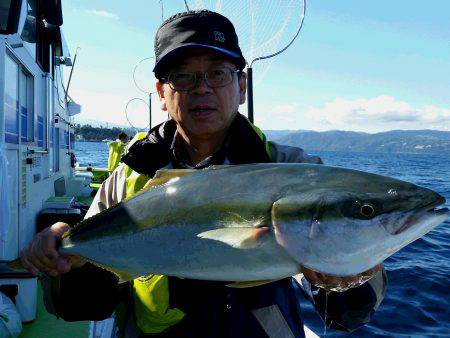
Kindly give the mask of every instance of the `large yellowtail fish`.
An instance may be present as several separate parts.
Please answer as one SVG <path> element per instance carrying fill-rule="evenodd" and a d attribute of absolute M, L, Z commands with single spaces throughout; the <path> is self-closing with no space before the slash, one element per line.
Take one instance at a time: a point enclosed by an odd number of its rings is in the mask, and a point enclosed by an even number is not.
<path fill-rule="evenodd" d="M 223 166 L 201 170 L 163 170 L 158 172 L 151 185 L 138 194 L 78 224 L 65 235 L 60 250 L 64 254 L 81 256 L 94 263 L 117 273 L 125 280 L 152 273 L 195 279 L 237 281 L 273 280 L 298 274 L 300 265 L 324 274 L 342 276 L 355 275 L 372 268 L 403 247 L 427 233 L 449 216 L 448 208 L 437 209 L 446 199 L 429 189 L 395 179 L 359 171 L 320 165 L 298 164 L 251 164 L 247 165 Z"/>

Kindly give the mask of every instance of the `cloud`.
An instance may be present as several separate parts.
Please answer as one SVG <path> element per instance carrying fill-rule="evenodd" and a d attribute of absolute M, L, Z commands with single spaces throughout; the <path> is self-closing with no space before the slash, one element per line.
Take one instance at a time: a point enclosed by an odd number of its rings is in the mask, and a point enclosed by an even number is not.
<path fill-rule="evenodd" d="M 390 129 L 398 128 L 419 129 L 449 129 L 450 123 L 450 109 L 443 108 L 432 105 L 427 105 L 420 107 L 416 107 L 406 102 L 397 100 L 393 97 L 385 95 L 373 98 L 349 100 L 342 98 L 337 98 L 320 108 L 312 107 L 304 114 L 308 117 L 325 125 L 331 125 L 336 128 L 354 129 L 357 126 L 384 126 Z"/>
<path fill-rule="evenodd" d="M 273 118 L 275 117 L 278 121 L 282 121 L 286 122 L 291 123 L 297 122 L 296 116 L 295 112 L 296 113 L 298 106 L 296 103 L 285 103 L 283 104 L 275 105 L 271 110 L 271 115 L 269 115 Z"/>
<path fill-rule="evenodd" d="M 112 19 L 117 20 L 119 20 L 119 18 L 118 14 L 111 12 L 110 12 L 103 10 L 89 10 L 85 11 L 87 12 L 94 15 L 98 16 Z"/>
<path fill-rule="evenodd" d="M 296 104 L 279 104 L 281 105 L 277 105 L 272 108 L 272 113 L 276 115 L 280 115 L 288 113 L 293 113 L 295 110 Z"/>

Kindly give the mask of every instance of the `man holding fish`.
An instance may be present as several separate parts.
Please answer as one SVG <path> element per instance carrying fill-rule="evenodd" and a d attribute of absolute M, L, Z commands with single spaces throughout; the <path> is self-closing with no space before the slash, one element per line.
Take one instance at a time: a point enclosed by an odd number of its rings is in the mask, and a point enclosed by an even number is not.
<path fill-rule="evenodd" d="M 128 279 L 120 271 L 115 274 L 77 256 L 64 255 L 57 250 L 63 234 L 69 229 L 67 224 L 57 223 L 39 234 L 21 254 L 22 263 L 34 274 L 45 273 L 44 286 L 47 309 L 65 320 L 102 320 L 115 314 L 118 335 L 133 337 L 151 336 L 160 337 L 304 337 L 300 308 L 300 282 L 327 325 L 338 329 L 351 331 L 366 323 L 383 298 L 387 282 L 384 270 L 379 263 L 368 271 L 351 276 L 326 275 L 293 263 L 285 270 L 304 274 L 307 279 L 298 276 L 253 283 L 243 278 L 241 283 L 225 282 L 212 274 L 208 281 L 208 271 L 197 271 L 199 275 L 181 274 L 177 276 L 149 275 L 119 283 L 119 278 Z M 177 14 L 164 22 L 157 32 L 155 42 L 156 63 L 154 71 L 158 80 L 156 86 L 161 102 L 161 108 L 169 114 L 171 119 L 155 127 L 142 139 L 132 145 L 119 166 L 100 188 L 86 216 L 90 217 L 134 195 L 146 185 L 153 184 L 151 179 L 159 169 L 201 169 L 216 165 L 229 165 L 278 162 L 322 164 L 320 158 L 307 155 L 300 149 L 267 142 L 262 132 L 237 111 L 245 101 L 246 87 L 245 61 L 238 44 L 238 39 L 233 26 L 228 19 L 214 12 L 197 11 Z M 290 243 L 283 225 L 266 226 L 263 219 L 251 232 L 241 232 L 242 237 L 226 237 L 212 230 L 198 235 L 239 249 L 246 248 L 253 249 L 253 244 L 268 232 L 277 236 L 278 243 Z M 205 183 L 219 192 L 227 190 L 226 183 L 205 177 Z M 374 205 L 368 204 L 361 207 L 364 217 L 369 218 Z M 226 257 L 220 264 L 217 259 L 217 269 L 227 270 Z M 196 209 L 192 207 L 192 215 L 184 214 L 186 220 L 196 216 Z M 167 194 L 177 189 L 170 190 L 170 180 L 162 179 L 161 183 L 168 182 Z M 121 256 L 121 251 L 104 253 L 111 256 Z M 132 245 L 124 239 L 122 243 L 124 250 Z M 244 216 L 233 216 L 235 224 Z M 173 238 L 173 247 L 177 247 L 177 238 Z M 213 252 L 209 260 L 215 260 Z M 146 250 L 137 246 L 135 250 Z M 184 247 L 180 246 L 180 256 Z M 125 265 L 134 263 L 125 261 Z"/>

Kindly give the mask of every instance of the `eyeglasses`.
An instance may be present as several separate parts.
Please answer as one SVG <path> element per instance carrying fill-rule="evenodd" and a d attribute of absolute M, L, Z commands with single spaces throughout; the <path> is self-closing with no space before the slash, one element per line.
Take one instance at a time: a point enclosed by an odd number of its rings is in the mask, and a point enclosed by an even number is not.
<path fill-rule="evenodd" d="M 197 87 L 200 80 L 204 79 L 207 85 L 211 88 L 216 88 L 223 87 L 229 84 L 233 81 L 233 74 L 243 72 L 240 70 L 235 70 L 225 67 L 220 68 L 216 68 L 209 70 L 203 74 L 199 73 L 187 72 L 176 72 L 170 73 L 167 78 L 160 79 L 168 83 L 171 88 L 176 91 L 180 91 L 184 92 L 189 91 Z"/>

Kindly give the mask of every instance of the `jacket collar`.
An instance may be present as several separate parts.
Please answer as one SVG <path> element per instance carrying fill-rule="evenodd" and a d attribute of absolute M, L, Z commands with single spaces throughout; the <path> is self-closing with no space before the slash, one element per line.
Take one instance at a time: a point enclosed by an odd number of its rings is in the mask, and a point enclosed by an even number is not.
<path fill-rule="evenodd" d="M 174 168 L 182 167 L 171 148 L 174 143 L 174 139 L 176 132 L 176 123 L 172 120 L 168 120 L 150 130 L 146 137 L 136 142 L 122 158 L 123 162 L 136 172 L 152 177 L 157 170 L 166 166 L 171 163 Z M 220 150 L 212 156 L 207 165 L 222 164 L 226 157 L 230 164 L 263 163 L 271 161 L 265 149 L 265 142 L 257 134 L 248 120 L 242 115 L 238 113 L 231 124 L 226 138 Z"/>

